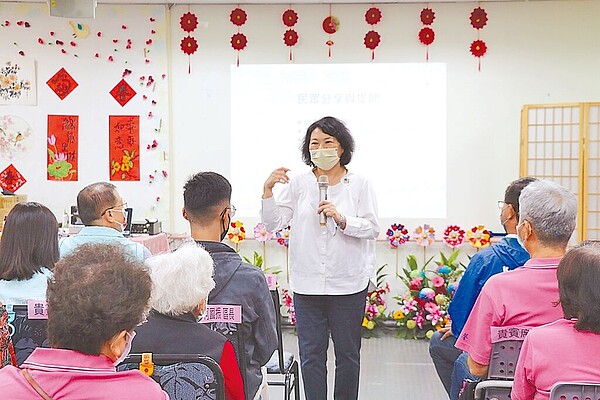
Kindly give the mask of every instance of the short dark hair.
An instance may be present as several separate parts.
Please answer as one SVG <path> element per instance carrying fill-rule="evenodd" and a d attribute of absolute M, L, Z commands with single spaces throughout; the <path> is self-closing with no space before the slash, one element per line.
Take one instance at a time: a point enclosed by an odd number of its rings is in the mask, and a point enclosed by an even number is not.
<path fill-rule="evenodd" d="M 52 270 L 59 258 L 58 235 L 58 223 L 54 214 L 45 206 L 36 202 L 17 203 L 9 213 L 4 224 L 3 233 L 0 239 L 0 279 L 7 280 L 26 280 L 32 278 L 35 273 L 40 272 L 42 267 Z"/>
<path fill-rule="evenodd" d="M 116 185 L 106 182 L 96 182 L 87 186 L 78 193 L 77 200 L 78 213 L 84 225 L 89 225 L 94 221 L 100 218 L 103 212 L 112 207 L 119 206 L 116 203 L 118 198 Z"/>
<path fill-rule="evenodd" d="M 143 315 L 148 309 L 152 286 L 151 279 L 143 263 L 126 253 L 122 246 L 111 244 L 85 244 L 78 247 L 71 253 L 60 260 L 55 267 L 53 278 L 49 279 L 47 291 L 48 311 L 48 334 L 50 345 L 55 348 L 75 350 L 87 354 L 99 354 L 102 345 L 122 330 L 130 331 L 143 320 Z"/>
<path fill-rule="evenodd" d="M 218 208 L 225 202 L 229 202 L 231 198 L 232 189 L 231 185 L 227 179 L 221 175 L 215 172 L 199 172 L 189 178 L 184 186 L 184 207 L 188 215 L 199 220 L 200 222 L 207 223 L 213 220 L 222 211 Z"/>
<path fill-rule="evenodd" d="M 519 198 L 521 193 L 524 188 L 532 182 L 539 180 L 533 177 L 522 177 L 510 183 L 505 192 L 504 201 L 506 204 L 510 204 L 515 212 L 516 219 L 519 220 Z"/>
<path fill-rule="evenodd" d="M 351 161 L 355 148 L 355 142 L 349 130 L 341 120 L 329 116 L 321 119 L 311 124 L 308 128 L 300 148 L 301 149 L 303 162 L 308 165 L 314 167 L 314 164 L 311 160 L 309 148 L 311 135 L 314 130 L 318 128 L 325 133 L 337 139 L 343 150 L 343 152 L 340 158 L 340 165 L 345 166 Z"/>
<path fill-rule="evenodd" d="M 575 325 L 576 330 L 600 333 L 600 293 L 598 289 L 600 285 L 600 241 L 586 241 L 568 251 L 559 264 L 557 271 L 560 304 L 563 310 L 565 319 L 577 318 Z"/>

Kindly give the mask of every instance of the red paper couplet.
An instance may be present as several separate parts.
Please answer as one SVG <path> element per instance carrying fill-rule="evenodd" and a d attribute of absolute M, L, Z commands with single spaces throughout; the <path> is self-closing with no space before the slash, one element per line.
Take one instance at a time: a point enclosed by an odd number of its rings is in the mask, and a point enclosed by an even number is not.
<path fill-rule="evenodd" d="M 111 181 L 140 181 L 139 148 L 139 116 L 109 116 L 109 172 Z"/>
<path fill-rule="evenodd" d="M 72 115 L 48 115 L 47 140 L 47 180 L 52 181 L 63 181 L 65 180 L 78 181 L 78 116 Z"/>
<path fill-rule="evenodd" d="M 0 173 L 0 187 L 5 190 L 14 193 L 22 186 L 26 183 L 26 180 L 21 174 L 14 166 L 15 165 L 11 164 Z"/>
<path fill-rule="evenodd" d="M 63 67 L 58 72 L 47 81 L 47 84 L 60 99 L 63 100 L 79 85 Z"/>

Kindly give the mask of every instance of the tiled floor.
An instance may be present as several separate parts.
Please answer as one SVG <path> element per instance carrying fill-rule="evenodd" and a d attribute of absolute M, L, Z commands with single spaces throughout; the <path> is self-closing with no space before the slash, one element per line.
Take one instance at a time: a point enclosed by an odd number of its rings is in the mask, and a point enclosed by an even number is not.
<path fill-rule="evenodd" d="M 361 375 L 359 397 L 362 400 L 392 399 L 397 400 L 447 400 L 447 396 L 436 374 L 428 353 L 428 342 L 423 340 L 404 340 L 385 335 L 379 338 L 363 339 L 361 355 Z M 290 331 L 284 331 L 284 349 L 298 356 L 297 337 Z M 330 343 L 328 361 L 330 395 L 328 399 L 332 399 L 333 375 L 334 368 L 332 343 Z M 270 400 L 276 400 L 283 399 L 283 389 L 270 387 Z"/>

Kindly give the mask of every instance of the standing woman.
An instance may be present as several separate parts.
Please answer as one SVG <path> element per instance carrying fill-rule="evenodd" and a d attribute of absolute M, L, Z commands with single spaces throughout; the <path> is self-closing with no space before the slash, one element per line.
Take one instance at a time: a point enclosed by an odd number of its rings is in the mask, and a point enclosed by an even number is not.
<path fill-rule="evenodd" d="M 308 128 L 301 147 L 303 161 L 310 166 L 311 170 L 290 180 L 287 174 L 288 168 L 282 167 L 273 171 L 264 184 L 262 200 L 262 220 L 270 231 L 280 229 L 292 222 L 289 249 L 290 282 L 294 297 L 303 380 L 307 400 L 322 400 L 327 398 L 327 352 L 330 332 L 334 344 L 336 363 L 334 398 L 348 400 L 357 399 L 360 369 L 361 325 L 364 312 L 370 265 L 373 258 L 371 242 L 379 235 L 376 198 L 370 183 L 363 177 L 349 171 L 347 165 L 351 160 L 355 146 L 353 138 L 344 123 L 334 117 L 326 117 L 315 122 Z M 319 202 L 318 180 L 323 181 L 322 175 L 328 178 L 327 200 Z M 272 190 L 276 183 L 286 184 L 281 194 L 275 201 Z M 320 225 L 320 214 L 325 217 L 326 225 Z"/>

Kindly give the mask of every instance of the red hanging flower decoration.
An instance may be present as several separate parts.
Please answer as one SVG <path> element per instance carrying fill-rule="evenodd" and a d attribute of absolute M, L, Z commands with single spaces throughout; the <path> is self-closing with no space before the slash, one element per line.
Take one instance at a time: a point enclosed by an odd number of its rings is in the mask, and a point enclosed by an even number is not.
<path fill-rule="evenodd" d="M 292 29 L 288 29 L 284 34 L 283 40 L 286 45 L 291 47 L 297 44 L 299 38 L 298 33 L 294 30 Z"/>
<path fill-rule="evenodd" d="M 482 29 L 487 23 L 488 19 L 486 11 L 480 7 L 476 7 L 472 12 L 470 18 L 470 22 L 473 28 L 478 29 Z"/>
<path fill-rule="evenodd" d="M 419 41 L 425 45 L 429 45 L 433 43 L 435 39 L 435 34 L 433 30 L 432 29 L 428 27 L 423 27 L 419 32 Z"/>
<path fill-rule="evenodd" d="M 336 33 L 339 27 L 339 20 L 334 16 L 327 16 L 323 21 L 322 26 L 324 31 L 329 34 L 333 34 Z"/>
<path fill-rule="evenodd" d="M 237 33 L 231 36 L 231 45 L 235 50 L 239 51 L 243 50 L 246 46 L 247 44 L 247 40 L 246 36 L 242 33 Z"/>
<path fill-rule="evenodd" d="M 368 24 L 373 25 L 374 25 L 380 22 L 382 17 L 381 11 L 377 8 L 373 7 L 370 7 L 365 14 L 365 19 Z"/>
<path fill-rule="evenodd" d="M 431 25 L 433 22 L 435 18 L 435 13 L 432 9 L 428 8 L 424 8 L 421 12 L 420 14 L 420 18 L 421 22 L 425 25 Z"/>
<path fill-rule="evenodd" d="M 184 31 L 189 33 L 193 31 L 197 28 L 198 24 L 198 20 L 195 14 L 191 13 L 192 12 L 188 12 L 184 14 L 183 14 L 180 19 L 180 25 L 182 29 Z"/>
<path fill-rule="evenodd" d="M 483 40 L 476 40 L 471 43 L 470 50 L 470 52 L 476 57 L 481 57 L 485 54 L 487 50 L 487 46 Z"/>
<path fill-rule="evenodd" d="M 373 30 L 371 30 L 365 34 L 364 41 L 365 46 L 370 49 L 373 50 L 379 45 L 380 41 L 380 37 L 379 33 Z"/>
<path fill-rule="evenodd" d="M 195 38 L 190 36 L 189 36 L 182 38 L 180 45 L 181 49 L 186 55 L 190 55 L 194 53 L 198 48 L 198 44 Z"/>
<path fill-rule="evenodd" d="M 284 24 L 285 25 L 289 27 L 293 26 L 297 23 L 298 19 L 298 14 L 292 9 L 288 9 L 283 13 L 282 20 Z"/>
<path fill-rule="evenodd" d="M 245 11 L 239 8 L 233 9 L 230 15 L 230 20 L 233 24 L 237 26 L 241 26 L 244 25 L 247 19 L 247 15 Z"/>

